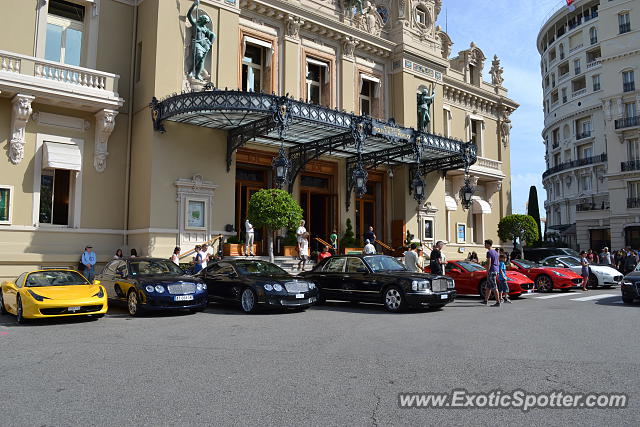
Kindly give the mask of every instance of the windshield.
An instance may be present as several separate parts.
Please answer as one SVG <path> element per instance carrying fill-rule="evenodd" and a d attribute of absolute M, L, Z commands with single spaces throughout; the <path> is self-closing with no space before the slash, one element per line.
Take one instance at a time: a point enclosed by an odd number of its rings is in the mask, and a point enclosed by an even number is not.
<path fill-rule="evenodd" d="M 363 258 L 369 266 L 373 272 L 390 271 L 406 271 L 406 267 L 394 258 L 387 256 L 369 256 Z"/>
<path fill-rule="evenodd" d="M 89 283 L 83 276 L 76 272 L 72 271 L 58 271 L 52 270 L 50 271 L 36 272 L 29 274 L 26 280 L 26 286 L 29 287 L 65 286 L 76 285 L 85 285 Z"/>
<path fill-rule="evenodd" d="M 266 274 L 270 275 L 277 274 L 287 274 L 285 271 L 276 265 L 268 262 L 258 261 L 250 261 L 245 262 L 237 262 L 235 266 L 239 273 L 245 275 L 249 275 Z"/>
<path fill-rule="evenodd" d="M 579 260 L 575 258 L 571 257 L 563 257 L 558 259 L 561 261 L 571 267 L 574 266 L 580 266 L 581 264 Z"/>
<path fill-rule="evenodd" d="M 172 262 L 168 260 L 136 260 L 134 261 L 130 261 L 130 270 L 132 275 L 138 275 L 142 276 L 153 275 L 158 275 L 162 274 L 167 275 L 184 275 L 184 271 L 182 270 Z"/>
<path fill-rule="evenodd" d="M 513 260 L 512 262 L 517 265 L 525 269 L 535 268 L 540 266 L 540 264 L 537 264 L 537 263 L 525 260 Z"/>
<path fill-rule="evenodd" d="M 466 270 L 470 272 L 486 270 L 486 268 L 479 264 L 471 262 L 463 261 L 456 263 L 458 264 Z"/>

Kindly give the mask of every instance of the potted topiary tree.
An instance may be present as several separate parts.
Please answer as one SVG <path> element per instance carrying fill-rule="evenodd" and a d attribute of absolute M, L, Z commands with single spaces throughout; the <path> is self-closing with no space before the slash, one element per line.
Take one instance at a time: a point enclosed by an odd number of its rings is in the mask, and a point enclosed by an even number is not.
<path fill-rule="evenodd" d="M 282 243 L 283 247 L 283 256 L 297 256 L 297 240 L 295 232 L 291 229 L 289 229 L 285 238 L 284 238 Z"/>
<path fill-rule="evenodd" d="M 346 254 L 356 252 L 362 252 L 363 248 L 361 246 L 360 242 L 357 241 L 354 234 L 351 220 L 348 218 L 346 221 L 346 229 L 344 234 L 340 242 L 340 247 L 343 249 L 343 253 Z"/>
<path fill-rule="evenodd" d="M 273 235 L 274 231 L 285 227 L 291 229 L 299 225 L 303 214 L 302 209 L 289 193 L 283 190 L 273 189 L 263 189 L 252 195 L 249 202 L 249 211 L 248 216 L 254 227 L 265 228 L 265 233 L 267 237 L 267 245 L 270 262 L 274 262 L 273 241 Z"/>
<path fill-rule="evenodd" d="M 235 236 L 230 236 L 223 245 L 223 256 L 242 256 L 244 248 L 244 243 L 239 237 Z"/>

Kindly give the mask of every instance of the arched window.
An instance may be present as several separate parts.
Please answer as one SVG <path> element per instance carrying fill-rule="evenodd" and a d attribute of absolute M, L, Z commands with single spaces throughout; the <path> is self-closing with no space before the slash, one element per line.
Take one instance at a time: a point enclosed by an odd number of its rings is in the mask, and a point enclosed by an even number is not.
<path fill-rule="evenodd" d="M 560 61 L 561 60 L 563 60 L 565 56 L 564 47 L 563 43 L 562 45 L 561 43 L 558 48 L 559 50 Z"/>
<path fill-rule="evenodd" d="M 597 29 L 596 27 L 591 27 L 589 31 L 591 45 L 595 44 L 598 42 Z"/>

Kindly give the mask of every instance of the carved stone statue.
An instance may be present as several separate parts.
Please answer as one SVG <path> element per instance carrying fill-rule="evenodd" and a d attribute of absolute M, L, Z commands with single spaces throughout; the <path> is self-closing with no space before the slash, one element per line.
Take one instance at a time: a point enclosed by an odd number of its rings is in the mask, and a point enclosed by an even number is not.
<path fill-rule="evenodd" d="M 435 98 L 436 94 L 435 88 L 432 84 L 431 89 L 431 95 L 429 95 L 429 91 L 425 88 L 417 95 L 418 129 L 422 132 L 428 132 L 431 119 L 431 106 Z"/>
<path fill-rule="evenodd" d="M 200 4 L 200 0 L 195 0 L 187 13 L 187 17 L 192 26 L 192 48 L 193 64 L 189 76 L 198 79 L 203 79 L 202 75 L 205 65 L 205 60 L 211 49 L 216 37 L 215 33 L 206 26 L 210 23 L 210 19 L 207 15 L 198 16 L 197 8 Z M 194 20 L 193 13 L 196 8 L 196 16 Z"/>
<path fill-rule="evenodd" d="M 352 12 L 355 7 L 355 11 L 354 15 L 357 14 L 363 14 L 364 7 L 363 0 L 346 0 L 346 9 L 350 12 Z"/>
<path fill-rule="evenodd" d="M 504 147 L 508 147 L 510 135 L 511 125 L 511 121 L 506 113 L 505 113 L 502 118 L 499 122 L 500 135 L 501 141 Z"/>
<path fill-rule="evenodd" d="M 379 36 L 382 30 L 384 23 L 375 6 L 372 5 L 370 1 L 365 1 L 361 13 L 355 16 L 353 21 L 356 27 L 369 33 L 375 36 Z"/>
<path fill-rule="evenodd" d="M 492 63 L 492 67 L 489 73 L 491 74 L 492 78 L 492 84 L 498 86 L 502 86 L 504 79 L 502 75 L 504 71 L 500 65 L 500 61 L 495 54 Z"/>

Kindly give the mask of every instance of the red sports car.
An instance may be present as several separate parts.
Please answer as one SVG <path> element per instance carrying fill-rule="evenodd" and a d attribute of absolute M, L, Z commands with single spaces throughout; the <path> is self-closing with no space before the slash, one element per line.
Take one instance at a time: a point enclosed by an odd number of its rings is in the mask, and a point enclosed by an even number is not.
<path fill-rule="evenodd" d="M 519 260 L 512 260 L 508 270 L 518 272 L 523 274 L 535 282 L 537 292 L 550 292 L 554 289 L 560 289 L 565 292 L 575 286 L 579 286 L 582 282 L 582 277 L 568 268 L 558 268 L 543 266 L 530 261 L 517 259 Z"/>
<path fill-rule="evenodd" d="M 445 267 L 445 275 L 454 279 L 456 292 L 460 295 L 481 295 L 481 288 L 484 288 L 487 276 L 486 268 L 479 264 L 468 261 L 448 261 Z M 523 274 L 513 271 L 507 271 L 508 284 L 509 288 L 509 295 L 513 297 L 518 297 L 524 294 L 534 292 L 534 285 L 533 281 Z M 428 272 L 429 268 L 424 269 Z"/>

